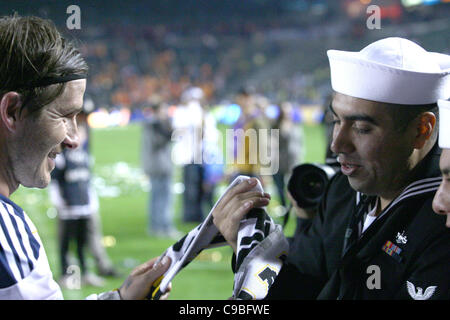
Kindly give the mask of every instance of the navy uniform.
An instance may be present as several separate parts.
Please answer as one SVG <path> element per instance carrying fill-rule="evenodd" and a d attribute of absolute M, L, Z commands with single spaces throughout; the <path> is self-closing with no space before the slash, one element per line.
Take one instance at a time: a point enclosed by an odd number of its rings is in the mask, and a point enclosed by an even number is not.
<path fill-rule="evenodd" d="M 445 217 L 436 215 L 431 206 L 434 194 L 441 181 L 439 169 L 439 149 L 437 144 L 422 162 L 419 175 L 376 219 L 363 233 L 362 222 L 374 205 L 374 199 L 355 191 L 350 187 L 347 177 L 339 173 L 333 178 L 317 215 L 312 221 L 305 221 L 304 232 L 298 234 L 291 245 L 288 259 L 271 289 L 268 298 L 279 299 L 450 299 L 450 230 L 445 227 Z M 350 231 L 358 233 L 357 241 L 352 241 L 349 235 Z M 358 215 L 362 218 L 351 227 L 352 218 Z M 375 279 L 379 275 L 380 283 Z"/>
<path fill-rule="evenodd" d="M 433 197 L 441 181 L 439 166 L 439 148 L 436 142 L 433 147 L 411 172 L 411 183 L 377 215 L 379 197 L 362 194 L 351 188 L 347 177 L 339 173 L 332 179 L 316 216 L 303 227 L 291 244 L 289 257 L 269 293 L 269 298 L 344 299 L 450 299 L 450 230 L 445 228 L 445 219 L 432 211 Z M 440 99 L 449 97 L 450 56 L 426 51 L 411 41 L 399 38 L 387 38 L 375 42 L 357 52 L 331 50 L 327 52 L 330 64 L 332 89 L 336 92 L 350 97 L 388 104 L 395 109 L 397 104 L 413 107 L 417 105 L 433 105 Z"/>

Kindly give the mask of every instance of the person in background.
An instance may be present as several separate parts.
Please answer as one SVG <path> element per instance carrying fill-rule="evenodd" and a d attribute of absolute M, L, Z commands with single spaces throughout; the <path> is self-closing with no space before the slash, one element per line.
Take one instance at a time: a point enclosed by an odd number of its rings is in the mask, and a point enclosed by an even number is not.
<path fill-rule="evenodd" d="M 272 129 L 279 129 L 279 137 L 278 148 L 280 157 L 279 158 L 279 170 L 272 176 L 279 195 L 282 207 L 286 207 L 287 203 L 285 193 L 286 180 L 294 167 L 298 164 L 301 163 L 304 156 L 303 130 L 293 122 L 292 117 L 293 108 L 290 102 L 287 101 L 282 103 L 279 109 L 279 114 L 272 125 Z"/>
<path fill-rule="evenodd" d="M 173 162 L 171 158 L 171 139 L 173 130 L 171 120 L 168 114 L 168 105 L 164 103 L 157 103 L 152 106 L 152 113 L 144 123 L 142 139 L 141 158 L 144 171 L 150 180 L 151 186 L 148 209 L 148 233 L 153 236 L 162 237 L 178 238 L 181 235 L 174 226 L 172 212 L 172 190 Z"/>
<path fill-rule="evenodd" d="M 221 141 L 221 134 L 217 126 L 217 121 L 209 108 L 205 107 L 204 122 L 204 131 L 202 143 L 203 165 L 203 183 L 202 188 L 203 192 L 202 203 L 204 211 L 209 213 L 209 212 L 215 203 L 215 194 L 216 186 L 223 180 L 224 174 L 224 159 Z"/>
<path fill-rule="evenodd" d="M 203 188 L 204 182 L 203 143 L 205 124 L 205 112 L 203 104 L 204 93 L 202 89 L 198 87 L 190 87 L 184 91 L 181 97 L 181 104 L 177 109 L 174 119 L 173 124 L 176 133 L 173 138 L 177 141 L 174 147 L 174 153 L 176 163 L 182 165 L 184 189 L 183 196 L 183 211 L 182 216 L 183 222 L 201 222 L 205 218 L 203 205 L 204 197 L 204 192 Z"/>
<path fill-rule="evenodd" d="M 231 167 L 230 180 L 233 181 L 237 176 L 242 175 L 259 178 L 263 183 L 260 173 L 260 160 L 259 156 L 261 147 L 263 149 L 267 148 L 267 145 L 263 144 L 259 137 L 260 129 L 269 129 L 270 126 L 263 111 L 256 95 L 251 93 L 251 89 L 241 88 L 236 96 L 236 102 L 240 107 L 241 113 L 239 118 L 233 127 L 234 133 L 234 141 L 226 147 L 234 147 L 234 160 Z"/>
<path fill-rule="evenodd" d="M 51 201 L 58 213 L 58 234 L 60 249 L 60 259 L 61 275 L 60 284 L 64 287 L 71 287 L 67 283 L 70 279 L 74 270 L 71 270 L 69 262 L 69 246 L 73 241 L 76 245 L 78 263 L 81 273 L 81 283 L 85 285 L 99 286 L 103 286 L 104 280 L 89 272 L 86 263 L 86 256 L 88 245 L 88 225 L 94 212 L 98 211 L 98 201 L 91 183 L 90 157 L 89 152 L 87 116 L 86 112 L 82 111 L 77 115 L 77 122 L 79 130 L 80 146 L 74 149 L 66 149 L 55 158 L 55 168 L 51 174 L 51 182 L 49 186 L 49 193 Z"/>

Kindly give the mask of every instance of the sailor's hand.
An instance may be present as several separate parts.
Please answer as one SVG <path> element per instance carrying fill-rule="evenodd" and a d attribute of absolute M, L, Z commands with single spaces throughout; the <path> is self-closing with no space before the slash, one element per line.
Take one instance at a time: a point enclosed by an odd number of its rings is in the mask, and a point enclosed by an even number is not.
<path fill-rule="evenodd" d="M 253 208 L 267 206 L 270 200 L 270 195 L 260 191 L 249 191 L 257 185 L 257 178 L 252 178 L 242 182 L 230 189 L 223 197 L 217 205 L 212 214 L 214 223 L 229 244 L 236 253 L 237 245 L 237 234 L 240 222 L 249 211 Z"/>

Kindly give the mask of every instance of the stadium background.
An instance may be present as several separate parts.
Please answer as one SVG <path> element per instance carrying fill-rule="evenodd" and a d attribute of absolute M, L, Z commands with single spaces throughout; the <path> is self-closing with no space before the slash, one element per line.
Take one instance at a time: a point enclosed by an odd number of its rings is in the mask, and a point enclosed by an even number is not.
<path fill-rule="evenodd" d="M 95 158 L 94 181 L 99 194 L 105 244 L 113 261 L 123 275 L 121 279 L 108 278 L 104 288 L 84 287 L 80 290 L 63 290 L 66 299 L 81 299 L 90 294 L 118 287 L 133 267 L 163 252 L 175 240 L 150 237 L 146 234 L 148 192 L 149 184 L 140 167 L 141 120 L 152 99 L 162 99 L 176 107 L 183 89 L 192 84 L 202 88 L 222 130 L 233 123 L 236 116 L 232 98 L 241 87 L 248 87 L 265 97 L 273 106 L 288 100 L 295 106 L 297 129 L 305 132 L 305 147 L 304 162 L 323 162 L 325 153 L 325 131 L 322 123 L 323 109 L 331 90 L 326 49 L 358 50 L 373 41 L 388 36 L 402 36 L 418 42 L 429 51 L 450 53 L 450 0 L 327 0 L 199 0 L 105 1 L 17 0 L 0 2 L 0 14 L 5 15 L 16 11 L 22 15 L 32 14 L 52 19 L 68 38 L 77 40 L 90 66 L 90 72 L 85 100 L 93 103 L 97 112 L 92 131 L 92 150 Z M 174 279 L 170 299 L 226 299 L 231 295 L 233 276 L 230 267 L 231 249 L 225 247 L 204 252 Z M 21 188 L 11 197 L 26 211 L 37 226 L 55 275 L 59 276 L 58 245 L 56 239 L 56 214 L 49 202 L 46 190 Z M 175 222 L 178 229 L 187 232 L 197 225 L 181 223 L 181 177 L 179 167 L 174 178 L 174 193 Z M 81 10 L 81 29 L 72 31 L 67 28 L 67 6 L 77 4 Z M 369 29 L 366 24 L 367 17 L 366 8 L 373 3 L 381 8 L 381 29 Z M 268 212 L 277 212 L 278 200 L 275 195 Z M 292 218 L 286 229 L 287 236 L 293 233 L 295 222 Z M 276 195 L 275 189 L 269 184 L 269 193 Z M 223 182 L 216 195 L 226 186 Z"/>

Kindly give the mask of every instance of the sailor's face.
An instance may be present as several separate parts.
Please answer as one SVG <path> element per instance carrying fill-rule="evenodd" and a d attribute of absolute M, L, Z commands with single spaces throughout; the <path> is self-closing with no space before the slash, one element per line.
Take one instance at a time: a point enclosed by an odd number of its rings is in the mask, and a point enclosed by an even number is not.
<path fill-rule="evenodd" d="M 440 167 L 442 174 L 442 181 L 440 186 L 438 190 L 435 195 L 433 202 L 433 210 L 438 214 L 446 215 L 446 226 L 450 228 L 450 149 L 443 149 L 440 160 Z"/>
<path fill-rule="evenodd" d="M 336 93 L 332 102 L 331 110 L 333 114 L 334 129 L 331 150 L 338 155 L 342 173 L 347 176 L 352 188 L 365 194 L 383 196 L 388 197 L 398 192 L 404 184 L 404 178 L 407 174 L 409 158 L 413 150 L 412 145 L 412 139 L 406 134 L 398 132 L 391 115 L 387 111 L 387 106 L 381 103 L 357 98 L 342 94 Z"/>

